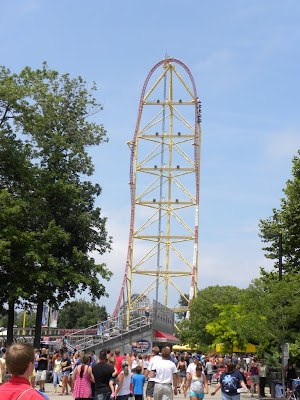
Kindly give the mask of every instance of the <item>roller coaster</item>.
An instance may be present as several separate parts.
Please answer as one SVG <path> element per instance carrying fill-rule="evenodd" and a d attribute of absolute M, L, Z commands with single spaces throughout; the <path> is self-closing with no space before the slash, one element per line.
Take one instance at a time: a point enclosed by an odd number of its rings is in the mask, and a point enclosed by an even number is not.
<path fill-rule="evenodd" d="M 174 328 L 174 312 L 189 312 L 189 305 L 192 298 L 197 295 L 198 267 L 198 233 L 201 131 L 201 103 L 198 97 L 194 80 L 190 71 L 184 63 L 177 59 L 166 57 L 155 65 L 149 73 L 144 83 L 140 99 L 136 126 L 133 138 L 128 144 L 130 151 L 130 181 L 131 211 L 128 249 L 123 281 L 115 308 L 108 321 L 99 321 L 96 325 L 72 332 L 68 332 L 68 340 L 65 344 L 70 351 L 86 349 L 99 349 L 105 345 L 113 346 L 122 344 L 125 352 L 131 348 L 131 343 L 142 338 L 155 343 L 166 341 L 173 343 L 179 340 L 173 336 Z M 174 300 L 174 294 L 185 300 L 187 306 L 169 306 L 170 297 Z M 32 331 L 22 338 L 27 341 L 32 339 Z M 146 307 L 150 310 L 150 318 L 145 318 Z M 191 88 L 187 85 L 186 80 L 190 82 Z"/>
<path fill-rule="evenodd" d="M 152 68 L 144 82 L 140 99 L 136 126 L 133 138 L 128 144 L 130 151 L 130 181 L 131 211 L 128 250 L 122 286 L 115 308 L 111 316 L 112 320 L 124 315 L 125 325 L 130 326 L 131 315 L 142 315 L 146 307 L 150 307 L 149 294 L 154 297 L 157 305 L 160 300 L 167 307 L 171 291 L 181 295 L 187 304 L 197 295 L 198 255 L 198 233 L 201 127 L 201 103 L 198 97 L 194 80 L 189 68 L 182 62 L 174 58 L 165 57 Z M 187 311 L 188 307 L 169 306 L 174 312 Z M 191 88 L 187 85 L 186 80 L 190 82 Z M 190 282 L 188 286 L 186 279 Z"/>

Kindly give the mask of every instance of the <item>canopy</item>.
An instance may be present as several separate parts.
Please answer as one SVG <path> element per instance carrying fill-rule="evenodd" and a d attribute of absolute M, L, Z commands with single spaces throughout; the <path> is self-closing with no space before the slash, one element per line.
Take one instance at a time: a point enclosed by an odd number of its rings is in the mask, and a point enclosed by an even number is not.
<path fill-rule="evenodd" d="M 155 338 L 155 342 L 168 343 L 173 344 L 171 343 L 176 343 L 180 342 L 179 339 L 172 335 L 168 333 L 163 332 L 156 330 L 154 333 Z"/>

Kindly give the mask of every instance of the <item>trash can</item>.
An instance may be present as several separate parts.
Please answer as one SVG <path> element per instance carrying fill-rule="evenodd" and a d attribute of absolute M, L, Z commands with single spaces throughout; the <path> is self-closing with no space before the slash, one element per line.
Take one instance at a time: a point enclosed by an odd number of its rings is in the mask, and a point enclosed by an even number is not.
<path fill-rule="evenodd" d="M 286 383 L 283 391 L 283 388 L 282 381 L 280 380 L 271 380 L 271 398 L 284 398 L 285 396 L 286 388 L 287 390 Z"/>

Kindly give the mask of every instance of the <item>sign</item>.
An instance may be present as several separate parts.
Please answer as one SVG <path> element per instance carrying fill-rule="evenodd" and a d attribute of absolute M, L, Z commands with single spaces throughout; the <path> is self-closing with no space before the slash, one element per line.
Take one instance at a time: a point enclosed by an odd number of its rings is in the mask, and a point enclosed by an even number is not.
<path fill-rule="evenodd" d="M 58 312 L 57 310 L 51 310 L 50 323 L 50 327 L 53 328 L 57 328 Z"/>
<path fill-rule="evenodd" d="M 146 353 L 150 350 L 151 346 L 151 343 L 147 340 L 139 340 L 131 343 L 131 348 L 134 353 Z"/>
<path fill-rule="evenodd" d="M 283 356 L 283 365 L 286 366 L 288 365 L 289 353 L 289 343 L 284 343 L 283 346 L 282 354 Z"/>
<path fill-rule="evenodd" d="M 48 326 L 49 314 L 50 309 L 48 305 L 44 305 L 43 307 L 42 318 L 42 327 L 46 327 Z"/>

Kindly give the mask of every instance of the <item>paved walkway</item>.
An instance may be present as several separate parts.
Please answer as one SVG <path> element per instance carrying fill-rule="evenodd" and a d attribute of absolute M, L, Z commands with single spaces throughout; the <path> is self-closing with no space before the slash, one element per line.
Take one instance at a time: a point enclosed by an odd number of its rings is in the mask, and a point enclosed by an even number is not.
<path fill-rule="evenodd" d="M 72 394 L 67 395 L 60 396 L 62 395 L 58 395 L 60 387 L 57 387 L 58 391 L 58 393 L 53 393 L 54 391 L 53 385 L 49 383 L 46 383 L 45 388 L 45 393 L 49 398 L 50 400 L 73 399 Z M 221 400 L 221 390 L 218 391 L 215 396 L 211 397 L 210 393 L 214 390 L 215 386 L 214 384 L 211 386 L 209 386 L 209 394 L 205 396 L 206 400 L 210 399 L 211 400 Z M 251 400 L 251 395 L 248 391 L 248 393 L 242 393 L 241 396 L 241 400 Z M 174 395 L 174 400 L 184 400 L 184 396 L 182 393 L 176 396 L 176 398 Z M 271 397 L 269 393 L 269 388 L 266 388 L 266 393 L 268 398 L 272 398 Z M 257 400 L 259 396 L 255 395 L 254 396 L 253 400 Z M 146 400 L 146 398 L 144 395 L 144 400 Z"/>

